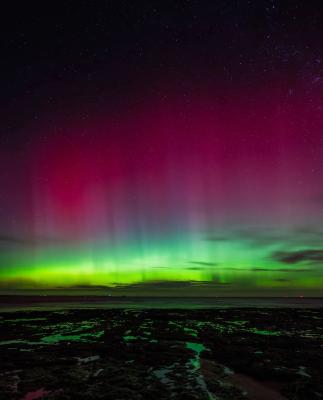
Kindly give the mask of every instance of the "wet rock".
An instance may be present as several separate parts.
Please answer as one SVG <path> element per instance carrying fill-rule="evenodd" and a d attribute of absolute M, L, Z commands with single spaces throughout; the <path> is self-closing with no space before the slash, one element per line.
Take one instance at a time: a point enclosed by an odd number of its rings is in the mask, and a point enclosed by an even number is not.
<path fill-rule="evenodd" d="M 234 399 L 239 400 L 249 398 L 228 377 L 233 374 L 240 373 L 268 386 L 276 387 L 286 398 L 298 400 L 322 399 L 323 353 L 322 339 L 323 321 L 319 310 L 247 309 L 209 310 L 102 310 L 71 310 L 64 312 L 30 312 L 8 313 L 0 315 L 0 399 L 21 400 L 27 393 L 43 389 L 49 393 L 42 397 L 49 399 L 121 399 L 144 400 L 159 399 L 206 400 L 213 396 L 218 400 Z"/>

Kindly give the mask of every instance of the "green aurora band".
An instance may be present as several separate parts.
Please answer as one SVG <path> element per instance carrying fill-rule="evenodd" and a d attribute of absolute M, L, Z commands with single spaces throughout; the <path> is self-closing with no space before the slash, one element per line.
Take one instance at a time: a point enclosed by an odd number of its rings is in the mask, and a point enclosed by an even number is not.
<path fill-rule="evenodd" d="M 106 242 L 88 242 L 80 244 L 75 243 L 67 245 L 49 243 L 40 245 L 24 246 L 13 258 L 12 251 L 2 252 L 2 264 L 8 263 L 8 268 L 1 268 L 1 291 L 11 289 L 64 289 L 68 291 L 96 289 L 101 292 L 106 287 L 105 293 L 117 294 L 160 295 L 192 295 L 215 296 L 238 295 L 298 295 L 309 294 L 318 295 L 323 284 L 323 273 L 316 259 L 320 254 L 318 249 L 309 254 L 307 248 L 296 243 L 290 244 L 287 256 L 281 249 L 281 242 L 270 237 L 264 245 L 256 245 L 247 237 L 236 238 L 232 233 L 233 237 L 193 240 L 188 247 L 187 242 L 174 239 L 170 244 L 166 241 L 157 245 L 146 246 L 144 251 L 137 246 L 128 246 L 109 249 Z"/>

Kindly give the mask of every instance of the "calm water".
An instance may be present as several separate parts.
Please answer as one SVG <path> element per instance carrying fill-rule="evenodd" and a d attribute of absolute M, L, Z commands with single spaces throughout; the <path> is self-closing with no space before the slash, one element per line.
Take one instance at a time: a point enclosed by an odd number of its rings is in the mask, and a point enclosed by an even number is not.
<path fill-rule="evenodd" d="M 318 308 L 323 307 L 323 298 L 174 298 L 130 297 L 118 298 L 98 296 L 75 296 L 71 297 L 65 296 L 0 296 L 0 311 L 27 310 L 41 309 L 42 310 L 66 309 L 101 308 L 108 309 L 119 308 L 142 309 L 152 308 L 163 309 L 176 308 L 187 309 L 210 308 L 314 308 Z"/>

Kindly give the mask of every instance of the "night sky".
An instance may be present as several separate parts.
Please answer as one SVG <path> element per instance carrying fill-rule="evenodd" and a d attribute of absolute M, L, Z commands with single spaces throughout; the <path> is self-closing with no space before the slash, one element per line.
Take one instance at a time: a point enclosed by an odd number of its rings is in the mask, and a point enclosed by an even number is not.
<path fill-rule="evenodd" d="M 323 7 L 318 1 L 229 1 L 66 1 L 51 2 L 11 2 L 10 9 L 1 11 L 0 140 L 0 288 L 2 292 L 14 293 L 19 289 L 38 289 L 96 290 L 115 295 L 221 296 L 318 296 L 323 294 Z"/>

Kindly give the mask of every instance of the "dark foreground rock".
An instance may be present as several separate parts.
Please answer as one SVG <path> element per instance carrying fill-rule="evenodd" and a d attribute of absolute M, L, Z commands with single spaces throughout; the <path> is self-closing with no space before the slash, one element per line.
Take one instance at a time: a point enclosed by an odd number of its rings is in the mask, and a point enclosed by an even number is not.
<path fill-rule="evenodd" d="M 6 312 L 0 315 L 0 399 L 83 399 L 140 400 L 162 399 L 199 400 L 215 399 L 308 400 L 323 399 L 323 310 L 275 309 L 180 310 L 92 310 Z"/>

